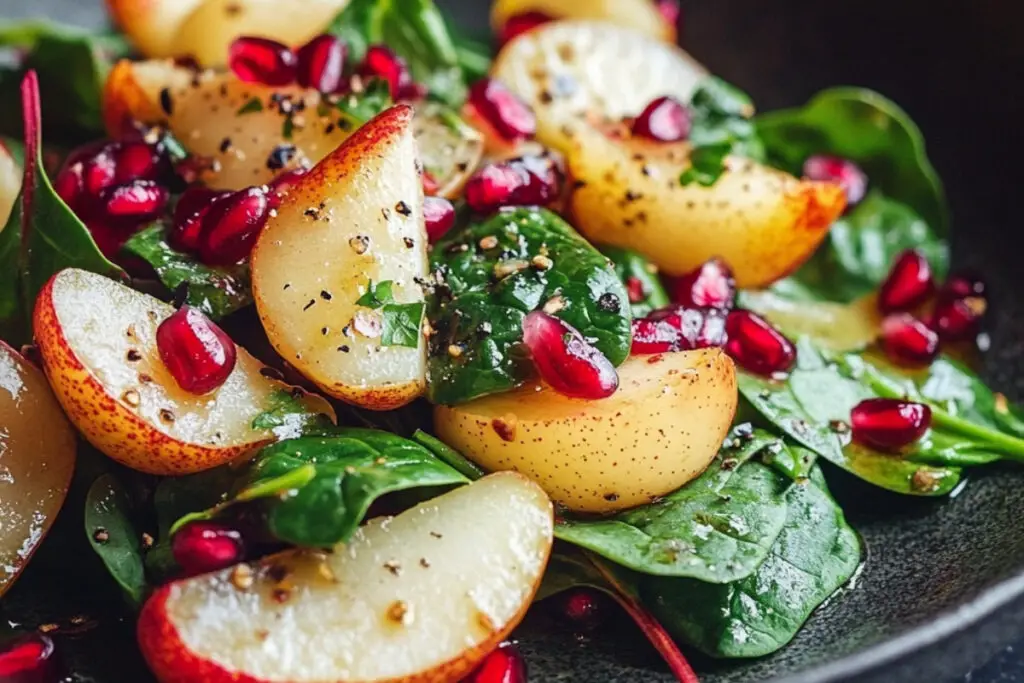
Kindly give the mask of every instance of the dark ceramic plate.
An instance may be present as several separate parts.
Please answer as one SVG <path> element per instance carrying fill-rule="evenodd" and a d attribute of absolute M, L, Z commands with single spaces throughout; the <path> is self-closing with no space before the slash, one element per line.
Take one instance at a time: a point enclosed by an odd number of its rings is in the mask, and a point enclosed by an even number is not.
<path fill-rule="evenodd" d="M 955 216 L 956 261 L 983 269 L 996 292 L 986 375 L 995 387 L 1019 399 L 1024 393 L 1024 301 L 1016 295 L 1021 281 L 1019 170 L 1024 154 L 1024 102 L 1020 90 L 1024 50 L 1019 34 L 1024 5 L 1000 0 L 861 0 L 855 3 L 785 0 L 766 3 L 741 0 L 684 3 L 686 47 L 713 70 L 750 92 L 763 110 L 801 103 L 818 89 L 835 84 L 869 85 L 901 103 L 924 129 L 933 159 L 947 184 Z M 867 545 L 867 564 L 852 586 L 819 611 L 791 645 L 774 656 L 756 662 L 719 664 L 695 659 L 704 683 L 949 680 L 968 671 L 1024 632 L 1024 468 L 996 467 L 977 474 L 953 500 L 935 502 L 895 499 L 830 471 L 831 484 Z M 0 608 L 0 617 L 34 623 L 81 612 L 99 623 L 83 633 L 60 636 L 62 650 L 72 659 L 77 681 L 144 683 L 150 680 L 133 648 L 131 619 L 119 616 L 116 596 L 82 591 L 73 574 L 91 571 L 88 566 L 66 567 L 66 551 L 50 542 L 36 564 Z M 611 626 L 582 640 L 557 627 L 538 609 L 517 633 L 529 660 L 533 683 L 635 683 L 672 680 L 647 645 L 627 626 Z M 42 15 L 93 24 L 102 20 L 98 0 L 0 0 L 0 17 Z M 486 0 L 442 0 L 467 28 L 484 29 Z"/>

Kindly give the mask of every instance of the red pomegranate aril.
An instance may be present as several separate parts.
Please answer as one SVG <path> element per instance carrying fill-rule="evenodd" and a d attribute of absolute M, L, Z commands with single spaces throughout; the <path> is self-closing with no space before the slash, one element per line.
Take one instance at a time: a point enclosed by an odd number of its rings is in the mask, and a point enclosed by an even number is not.
<path fill-rule="evenodd" d="M 70 207 L 74 208 L 79 202 L 84 194 L 83 164 L 79 162 L 66 167 L 61 168 L 54 181 L 54 189 L 64 202 Z"/>
<path fill-rule="evenodd" d="M 168 239 L 171 246 L 181 251 L 194 252 L 199 249 L 202 224 L 202 220 L 214 202 L 231 193 L 219 191 L 196 185 L 187 188 L 180 198 L 175 208 L 172 226 L 168 234 Z"/>
<path fill-rule="evenodd" d="M 931 325 L 941 340 L 952 342 L 972 340 L 979 333 L 982 319 L 987 309 L 987 300 L 983 297 L 969 296 L 962 298 L 942 298 L 937 302 L 931 318 Z"/>
<path fill-rule="evenodd" d="M 744 310 L 736 310 L 729 313 L 726 322 L 726 332 L 729 340 L 725 343 L 725 349 L 734 360 L 743 368 L 756 374 L 767 376 L 786 371 L 791 367 L 796 358 L 796 348 L 785 336 L 757 314 Z"/>
<path fill-rule="evenodd" d="M 898 313 L 887 316 L 882 322 L 881 327 L 882 331 L 881 344 L 888 357 L 900 365 L 913 366 L 927 365 L 935 359 L 939 351 L 939 336 L 922 321 L 907 313 Z"/>
<path fill-rule="evenodd" d="M 633 276 L 630 276 L 625 279 L 625 285 L 630 303 L 636 304 L 645 301 L 647 295 L 644 290 L 643 282 L 637 277 Z"/>
<path fill-rule="evenodd" d="M 169 190 L 149 180 L 135 180 L 124 184 L 113 187 L 104 193 L 104 209 L 108 216 L 119 218 L 129 218 L 139 221 L 145 221 L 156 217 L 164 210 L 169 198 Z"/>
<path fill-rule="evenodd" d="M 804 162 L 803 175 L 810 180 L 831 182 L 839 184 L 843 189 L 847 199 L 847 207 L 852 208 L 863 200 L 867 192 L 868 178 L 861 168 L 853 161 L 838 157 L 823 155 L 815 155 L 810 157 Z"/>
<path fill-rule="evenodd" d="M 697 269 L 676 280 L 672 287 L 672 297 L 674 302 L 687 307 L 708 307 L 729 310 L 735 305 L 736 287 L 732 271 L 722 259 L 714 258 L 704 263 Z"/>
<path fill-rule="evenodd" d="M 7 683 L 54 683 L 60 679 L 59 668 L 56 660 L 54 643 L 47 635 L 36 633 L 31 633 L 11 640 L 0 645 L 0 681 Z"/>
<path fill-rule="evenodd" d="M 678 26 L 681 13 L 681 9 L 679 0 L 655 0 L 656 8 L 663 18 L 666 23 L 674 29 Z"/>
<path fill-rule="evenodd" d="M 665 96 L 660 97 L 649 103 L 640 115 L 633 122 L 632 131 L 634 135 L 659 142 L 678 142 L 688 138 L 691 125 L 689 112 L 683 104 L 673 98 Z"/>
<path fill-rule="evenodd" d="M 315 89 L 322 93 L 335 93 L 340 91 L 346 83 L 344 69 L 347 52 L 347 45 L 335 36 L 324 34 L 314 38 L 299 49 L 297 53 L 297 78 L 299 85 Z"/>
<path fill-rule="evenodd" d="M 116 183 L 117 167 L 112 148 L 110 144 L 94 156 L 82 162 L 82 174 L 84 189 L 89 196 L 96 196 Z"/>
<path fill-rule="evenodd" d="M 611 396 L 618 388 L 618 377 L 614 367 L 608 359 L 585 339 L 580 332 L 565 322 L 542 311 L 533 311 L 526 316 L 523 322 L 523 339 L 532 356 L 534 364 L 541 378 L 556 391 L 567 396 L 595 400 Z"/>
<path fill-rule="evenodd" d="M 549 22 L 554 18 L 541 12 L 531 11 L 509 17 L 500 31 L 499 42 L 502 46 L 520 35 Z"/>
<path fill-rule="evenodd" d="M 189 306 L 184 306 L 159 324 L 156 334 L 158 352 L 166 368 L 181 388 L 194 395 L 204 395 L 222 386 L 234 369 L 237 356 L 235 344 L 226 333 L 200 311 Z"/>
<path fill-rule="evenodd" d="M 960 299 L 973 296 L 978 297 L 987 297 L 987 285 L 984 279 L 974 272 L 968 271 L 961 271 L 950 275 L 939 291 L 939 298 L 949 298 Z"/>
<path fill-rule="evenodd" d="M 223 266 L 236 264 L 248 257 L 261 231 L 269 218 L 270 202 L 267 194 L 261 187 L 251 187 L 231 194 L 214 202 L 202 220 L 200 244 L 200 258 L 206 264 Z"/>
<path fill-rule="evenodd" d="M 593 590 L 581 588 L 566 591 L 555 598 L 557 608 L 566 621 L 578 630 L 591 630 L 599 626 L 607 612 L 605 597 Z"/>
<path fill-rule="evenodd" d="M 235 39 L 229 47 L 228 62 L 231 69 L 238 78 L 244 82 L 255 83 L 271 86 L 283 86 L 293 83 L 296 79 L 296 56 L 289 47 L 279 42 L 265 38 L 250 36 L 244 36 Z"/>
<path fill-rule="evenodd" d="M 388 82 L 392 98 L 401 99 L 410 94 L 413 83 L 408 67 L 405 61 L 388 47 L 383 45 L 372 45 L 368 49 L 360 70 L 361 75 L 381 78 Z"/>
<path fill-rule="evenodd" d="M 683 350 L 683 340 L 681 331 L 670 321 L 663 319 L 642 318 L 632 320 L 632 336 L 631 355 L 647 355 L 672 352 Z"/>
<path fill-rule="evenodd" d="M 910 310 L 923 303 L 931 296 L 935 288 L 930 264 L 924 254 L 916 249 L 907 249 L 899 255 L 886 279 L 880 287 L 878 298 L 878 307 L 884 313 L 890 313 Z"/>
<path fill-rule="evenodd" d="M 917 441 L 925 434 L 931 423 L 931 410 L 927 405 L 898 399 L 884 398 L 862 400 L 851 412 L 851 425 L 854 440 L 882 451 L 895 452 Z"/>
<path fill-rule="evenodd" d="M 562 174 L 556 162 L 550 157 L 528 156 L 484 166 L 471 177 L 465 188 L 466 203 L 477 213 L 490 213 L 505 206 L 547 205 L 558 197 L 562 181 Z"/>
<path fill-rule="evenodd" d="M 456 217 L 455 208 L 449 200 L 439 197 L 429 197 L 424 197 L 424 215 L 427 235 L 430 243 L 434 243 L 450 230 L 454 224 Z"/>
<path fill-rule="evenodd" d="M 172 555 L 187 577 L 218 570 L 234 565 L 243 559 L 245 554 L 244 543 L 240 533 L 236 530 L 221 524 L 210 522 L 192 522 L 179 529 L 172 539 Z"/>
<path fill-rule="evenodd" d="M 161 157 L 153 147 L 141 141 L 123 143 L 115 153 L 115 178 L 117 182 L 122 183 L 138 179 L 157 180 L 160 173 Z"/>
<path fill-rule="evenodd" d="M 467 677 L 462 683 L 527 683 L 527 674 L 525 662 L 519 650 L 510 643 L 502 643 L 499 647 L 488 655 L 476 670 Z"/>
<path fill-rule="evenodd" d="M 513 142 L 529 139 L 535 135 L 537 122 L 533 111 L 522 99 L 497 79 L 486 78 L 476 82 L 470 89 L 467 102 L 475 111 L 504 141 Z"/>

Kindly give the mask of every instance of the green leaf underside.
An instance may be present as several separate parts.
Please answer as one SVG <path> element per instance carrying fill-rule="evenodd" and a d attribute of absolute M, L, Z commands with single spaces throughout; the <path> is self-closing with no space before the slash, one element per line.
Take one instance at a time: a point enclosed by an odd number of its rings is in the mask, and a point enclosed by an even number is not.
<path fill-rule="evenodd" d="M 766 465 L 750 460 L 753 456 L 779 440 L 766 432 L 756 432 L 749 438 L 741 439 L 738 446 L 725 448 L 700 477 L 659 501 L 600 520 L 564 520 L 556 526 L 555 537 L 582 547 L 630 569 L 646 574 L 692 578 L 711 583 L 727 583 L 750 575 L 763 561 L 782 528 L 786 514 L 785 494 L 792 481 Z"/>
<path fill-rule="evenodd" d="M 141 537 L 132 523 L 133 512 L 127 494 L 113 475 L 105 474 L 94 481 L 87 494 L 84 522 L 86 534 L 92 547 L 132 604 L 140 606 L 147 589 L 141 546 Z"/>
<path fill-rule="evenodd" d="M 630 307 L 633 318 L 643 318 L 652 311 L 669 305 L 670 299 L 657 274 L 657 268 L 640 253 L 624 248 L 609 246 L 599 246 L 600 250 L 612 263 L 616 273 L 628 292 L 630 291 L 628 283 L 632 280 L 639 283 L 642 299 L 630 302 Z"/>
<path fill-rule="evenodd" d="M 186 303 L 200 310 L 211 319 L 218 320 L 253 303 L 248 266 L 238 266 L 228 269 L 214 268 L 204 265 L 190 255 L 178 252 L 166 243 L 164 227 L 157 224 L 144 229 L 131 237 L 122 247 L 125 252 L 139 257 L 151 265 L 164 286 L 173 293 L 183 286 L 187 287 Z"/>
<path fill-rule="evenodd" d="M 751 576 L 734 583 L 711 585 L 688 579 L 645 577 L 640 582 L 641 597 L 661 623 L 676 637 L 715 657 L 746 658 L 768 655 L 789 643 L 815 609 L 853 576 L 861 560 L 861 543 L 826 490 L 820 470 L 816 469 L 809 481 L 791 487 L 786 498 L 786 523 L 766 559 Z"/>
<path fill-rule="evenodd" d="M 226 503 L 179 521 L 175 528 L 190 520 L 214 516 L 233 503 L 260 500 L 266 505 L 268 529 L 280 541 L 307 547 L 327 547 L 348 540 L 364 517 L 372 502 L 384 494 L 415 488 L 458 485 L 468 482 L 467 478 L 434 456 L 430 450 L 417 443 L 383 431 L 354 428 L 336 428 L 330 436 L 308 437 L 287 440 L 264 448 L 251 463 L 236 486 L 237 491 Z"/>
<path fill-rule="evenodd" d="M 866 172 L 873 186 L 881 189 L 885 195 L 912 208 L 941 236 L 949 233 L 949 217 L 942 183 L 927 157 L 922 133 L 904 110 L 878 93 L 860 88 L 841 87 L 822 91 L 803 107 L 766 113 L 755 118 L 757 130 L 767 149 L 770 159 L 784 169 L 799 175 L 804 161 L 813 154 L 831 154 L 855 160 Z"/>
<path fill-rule="evenodd" d="M 576 328 L 617 366 L 628 356 L 631 340 L 628 294 L 607 259 L 558 216 L 546 209 L 520 208 L 504 211 L 447 236 L 432 248 L 431 267 L 439 283 L 428 299 L 427 315 L 433 330 L 428 361 L 428 394 L 433 403 L 452 404 L 514 388 L 532 375 L 532 366 L 522 344 L 522 323 L 527 313 L 553 303 L 554 314 Z M 535 257 L 550 258 L 550 268 L 537 267 Z M 456 356 L 450 352 L 451 346 L 461 350 Z"/>

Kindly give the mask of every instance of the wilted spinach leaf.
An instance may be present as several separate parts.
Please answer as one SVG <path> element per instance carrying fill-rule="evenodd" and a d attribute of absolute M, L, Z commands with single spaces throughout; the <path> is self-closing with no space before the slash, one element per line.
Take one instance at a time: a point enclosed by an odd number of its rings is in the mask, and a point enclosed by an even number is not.
<path fill-rule="evenodd" d="M 624 285 L 628 295 L 632 316 L 636 318 L 643 318 L 653 310 L 669 305 L 670 300 L 658 276 L 657 268 L 640 253 L 625 248 L 610 246 L 600 246 L 600 250 L 612 263 L 616 273 Z"/>
<path fill-rule="evenodd" d="M 511 389 L 532 376 L 532 366 L 522 345 L 522 323 L 527 313 L 545 307 L 577 329 L 617 366 L 628 356 L 631 340 L 628 294 L 607 259 L 553 212 L 536 208 L 519 208 L 502 211 L 484 221 L 449 234 L 432 248 L 431 264 L 437 283 L 428 300 L 428 316 L 432 329 L 428 366 L 428 393 L 433 403 L 452 404 Z"/>
<path fill-rule="evenodd" d="M 711 585 L 690 579 L 646 577 L 640 581 L 640 597 L 671 634 L 714 657 L 742 658 L 764 656 L 786 645 L 803 625 L 813 610 L 850 579 L 861 561 L 860 540 L 846 522 L 841 510 L 828 493 L 819 470 L 815 470 L 810 481 L 791 487 L 786 498 L 787 512 L 785 525 L 763 564 L 750 577 L 734 583 Z"/>
<path fill-rule="evenodd" d="M 133 512 L 129 498 L 114 475 L 105 473 L 94 481 L 87 494 L 85 514 L 85 531 L 92 547 L 104 564 L 111 575 L 121 587 L 128 600 L 134 605 L 141 605 L 147 589 L 141 546 L 141 534 L 132 524 Z"/>

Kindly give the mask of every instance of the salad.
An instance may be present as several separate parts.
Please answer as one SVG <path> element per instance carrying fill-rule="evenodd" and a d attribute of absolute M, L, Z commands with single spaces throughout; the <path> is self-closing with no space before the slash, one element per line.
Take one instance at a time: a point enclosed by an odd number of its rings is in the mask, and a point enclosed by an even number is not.
<path fill-rule="evenodd" d="M 119 590 L 147 666 L 160 683 L 249 681 L 526 683 L 526 662 L 511 638 L 529 609 L 555 609 L 572 629 L 586 629 L 609 599 L 644 632 L 679 682 L 698 681 L 684 652 L 726 659 L 763 657 L 785 646 L 822 603 L 841 593 L 865 558 L 865 548 L 829 490 L 829 479 L 851 476 L 890 493 L 929 498 L 955 493 L 970 467 L 1024 458 L 1023 414 L 974 373 L 989 292 L 976 274 L 950 271 L 947 203 L 917 127 L 900 107 L 869 89 L 831 88 L 795 109 L 758 113 L 752 100 L 676 46 L 679 6 L 668 0 L 497 0 L 492 7 L 493 41 L 470 41 L 431 0 L 107 0 L 113 30 L 98 33 L 46 22 L 0 24 L 0 43 L 17 57 L 0 75 L 0 340 L 0 606 L 39 546 L 86 544 L 95 552 L 72 561 L 106 570 L 61 578 Z M 0 632 L 0 679 L 36 683 L 60 678 L 60 632 L 42 623 Z"/>

